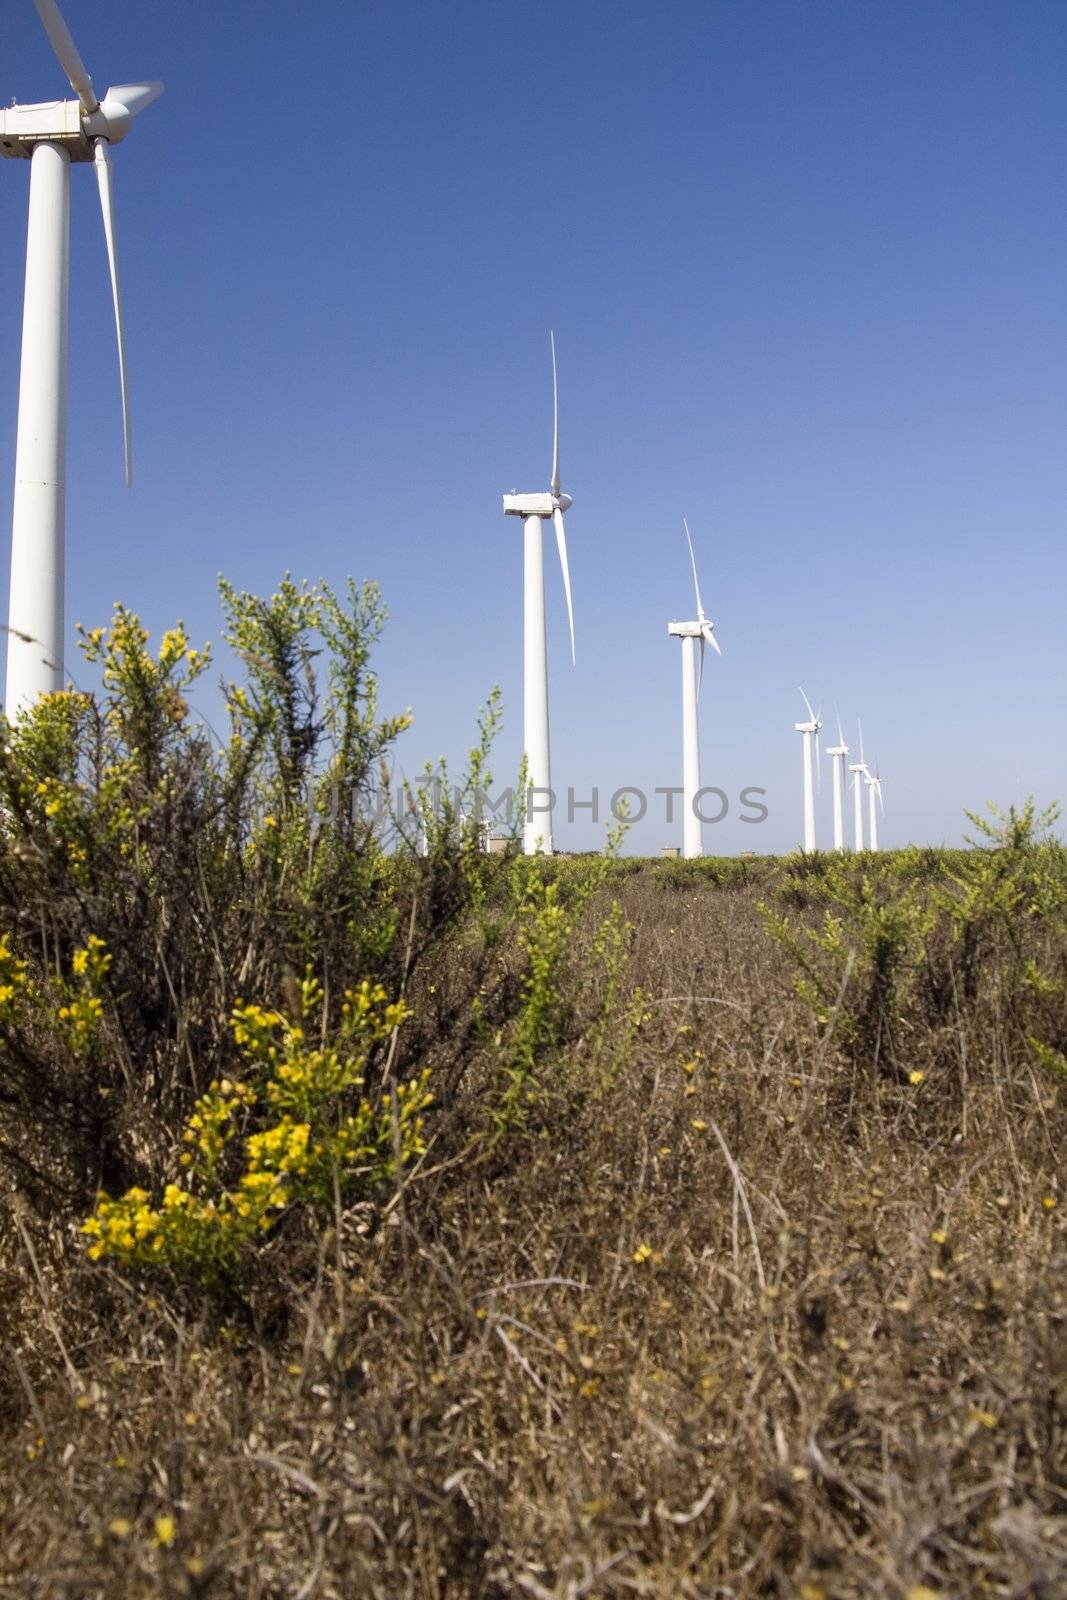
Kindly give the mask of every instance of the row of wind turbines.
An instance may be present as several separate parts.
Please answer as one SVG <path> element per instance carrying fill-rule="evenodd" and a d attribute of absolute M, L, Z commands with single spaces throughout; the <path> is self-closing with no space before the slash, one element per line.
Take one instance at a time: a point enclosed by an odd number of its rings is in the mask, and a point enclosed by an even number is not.
<path fill-rule="evenodd" d="M 559 435 L 559 389 L 554 334 L 550 333 L 553 406 L 552 469 L 549 490 L 539 494 L 504 494 L 504 514 L 524 519 L 524 746 L 528 792 L 535 797 L 552 794 L 544 578 L 544 522 L 553 521 L 568 612 L 572 665 L 575 660 L 575 633 L 564 518 L 573 498 L 561 490 Z M 698 806 L 701 783 L 698 709 L 708 645 L 721 657 L 721 649 L 703 605 L 692 538 L 686 518 L 682 519 L 693 577 L 696 619 L 668 622 L 668 635 L 681 640 L 683 757 L 683 857 L 694 858 L 703 855 L 703 831 Z M 866 765 L 860 726 L 860 759 L 849 766 L 853 781 L 855 850 L 878 849 L 878 811 L 884 809 L 881 778 Z M 823 723 L 801 688 L 809 718 L 794 725 L 803 738 L 803 848 L 808 854 L 816 849 L 815 791 L 820 781 L 818 736 Z M 844 822 L 845 760 L 850 753 L 838 717 L 838 744 L 826 752 L 833 760 L 833 849 L 846 850 Z M 553 851 L 551 807 L 527 806 L 522 843 L 527 854 Z M 868 837 L 864 843 L 863 784 L 868 794 Z"/>
<path fill-rule="evenodd" d="M 856 851 L 879 850 L 878 827 L 879 810 L 884 811 L 884 800 L 878 767 L 872 774 L 865 758 L 861 723 L 859 727 L 860 758 L 847 767 L 852 776 L 853 802 L 853 846 Z M 802 687 L 801 692 L 808 715 L 807 720 L 795 723 L 794 730 L 802 735 L 803 787 L 803 847 L 806 854 L 816 850 L 815 790 L 820 786 L 820 761 L 819 734 L 822 726 L 821 711 L 814 711 Z M 844 818 L 846 781 L 845 762 L 850 753 L 838 714 L 837 719 L 838 743 L 825 751 L 832 761 L 833 850 L 840 852 L 846 849 Z M 863 784 L 867 789 L 868 813 L 868 831 L 866 845 L 864 839 Z"/>
<path fill-rule="evenodd" d="M 126 484 L 132 481 L 132 457 L 125 340 L 117 256 L 110 148 L 128 135 L 136 117 L 163 94 L 161 82 L 141 82 L 110 87 L 100 100 L 56 0 L 34 0 L 36 11 L 76 99 L 13 105 L 0 111 L 0 156 L 30 162 L 29 206 L 15 472 L 5 706 L 8 718 L 18 718 L 43 695 L 63 688 L 67 362 L 69 307 L 69 185 L 71 163 L 92 164 L 97 179 L 115 320 Z M 525 853 L 553 852 L 551 767 L 544 573 L 544 523 L 552 522 L 563 576 L 573 665 L 575 658 L 575 632 L 564 518 L 573 501 L 561 488 L 558 384 L 554 335 L 550 334 L 553 404 L 552 468 L 547 491 L 503 496 L 504 514 L 522 519 L 524 556 L 523 747 L 529 800 L 525 808 L 523 840 Z M 703 608 L 691 532 L 683 519 L 694 584 L 697 618 L 668 623 L 668 635 L 681 640 L 683 748 L 683 855 L 702 855 L 702 827 L 697 808 L 700 783 L 698 708 L 707 645 L 721 655 L 712 624 Z M 805 698 L 810 719 L 795 726 L 804 736 L 804 848 L 815 849 L 812 743 L 822 725 Z M 860 778 L 869 785 L 869 847 L 877 848 L 877 801 L 881 804 L 881 784 L 864 763 L 850 766 L 855 781 L 855 848 L 864 848 Z M 842 737 L 830 753 L 834 760 L 834 844 L 843 850 L 843 764 L 848 752 Z"/>

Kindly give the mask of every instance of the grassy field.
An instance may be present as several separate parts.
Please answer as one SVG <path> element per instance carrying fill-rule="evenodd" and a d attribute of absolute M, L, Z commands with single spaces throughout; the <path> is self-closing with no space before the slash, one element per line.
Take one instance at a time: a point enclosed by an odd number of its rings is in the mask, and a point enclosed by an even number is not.
<path fill-rule="evenodd" d="M 450 818 L 433 829 L 430 856 L 380 853 L 366 835 L 314 830 L 290 796 L 319 709 L 276 690 L 299 681 L 299 606 L 235 608 L 252 686 L 221 753 L 180 715 L 189 644 L 151 655 L 136 633 L 101 640 L 112 666 L 111 701 L 58 700 L 3 743 L 0 1156 L 6 1192 L 0 1227 L 0 1596 L 72 1600 L 145 1596 L 503 1600 L 507 1597 L 1035 1597 L 1067 1593 L 1067 1287 L 1062 1184 L 1067 1036 L 1067 861 L 1031 808 L 990 820 L 970 851 L 700 863 L 483 858 Z M 333 728 L 358 779 L 396 732 L 379 722 L 361 657 L 352 719 Z"/>

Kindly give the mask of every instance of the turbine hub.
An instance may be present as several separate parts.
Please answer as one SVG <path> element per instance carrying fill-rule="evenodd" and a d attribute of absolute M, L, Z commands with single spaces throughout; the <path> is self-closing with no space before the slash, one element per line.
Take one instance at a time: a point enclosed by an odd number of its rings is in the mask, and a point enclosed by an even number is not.
<path fill-rule="evenodd" d="M 132 124 L 132 116 L 129 110 L 120 103 L 107 97 L 91 115 L 82 114 L 82 124 L 85 132 L 90 138 L 104 137 L 111 143 L 118 143 L 126 136 Z"/>

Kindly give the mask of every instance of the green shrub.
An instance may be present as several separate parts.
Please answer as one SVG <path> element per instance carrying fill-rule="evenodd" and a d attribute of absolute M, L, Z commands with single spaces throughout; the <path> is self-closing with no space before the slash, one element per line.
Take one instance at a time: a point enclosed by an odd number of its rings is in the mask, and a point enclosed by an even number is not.
<path fill-rule="evenodd" d="M 810 1005 L 817 1021 L 848 1046 L 855 1058 L 874 1063 L 893 1064 L 897 1058 L 897 1021 L 906 1010 L 910 991 L 914 987 L 932 917 L 917 889 L 901 891 L 889 875 L 826 858 L 818 896 L 827 905 L 817 926 L 795 928 L 787 918 L 763 906 L 767 927 L 797 965 L 796 991 Z"/>
<path fill-rule="evenodd" d="M 968 851 L 938 851 L 914 848 L 881 854 L 791 857 L 778 896 L 799 913 L 821 913 L 818 922 L 795 921 L 764 905 L 766 925 L 797 967 L 795 986 L 819 1023 L 860 1062 L 879 1064 L 899 1076 L 923 1076 L 938 1053 L 939 1028 L 958 1029 L 962 1014 L 993 1005 L 1051 1072 L 1067 1047 L 1067 981 L 1063 968 L 1063 938 L 1067 928 L 1067 861 L 1062 845 L 1049 833 L 1058 809 L 1038 813 L 1031 799 L 1020 808 L 991 809 L 989 818 L 968 814 L 979 833 Z M 916 1040 L 925 1039 L 923 1064 L 917 1064 Z"/>

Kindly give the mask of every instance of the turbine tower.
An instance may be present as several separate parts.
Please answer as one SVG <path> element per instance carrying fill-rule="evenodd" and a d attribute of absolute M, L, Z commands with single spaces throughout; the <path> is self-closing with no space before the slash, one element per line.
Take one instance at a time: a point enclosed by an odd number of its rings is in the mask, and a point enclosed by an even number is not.
<path fill-rule="evenodd" d="M 849 770 L 853 777 L 854 831 L 854 849 L 860 854 L 864 849 L 864 838 L 862 780 L 867 771 L 863 750 L 862 724 L 859 723 L 860 761 L 849 765 Z"/>
<path fill-rule="evenodd" d="M 820 714 L 813 711 L 805 693 L 801 687 L 800 691 L 809 714 L 808 721 L 795 723 L 795 730 L 803 735 L 803 782 L 804 852 L 810 853 L 816 850 L 815 817 L 812 751 L 814 739 L 816 781 L 818 781 L 818 734 L 821 727 Z"/>
<path fill-rule="evenodd" d="M 879 851 L 878 828 L 878 809 L 884 810 L 881 781 L 877 768 L 874 775 L 865 769 L 865 776 L 868 786 L 869 848 L 873 851 Z"/>
<path fill-rule="evenodd" d="M 504 514 L 522 517 L 524 526 L 524 746 L 527 791 L 524 800 L 524 851 L 527 855 L 553 852 L 551 779 L 544 582 L 543 522 L 550 518 L 554 524 L 566 598 L 573 665 L 575 657 L 573 612 L 563 515 L 572 503 L 572 498 L 561 491 L 560 478 L 558 392 L 554 333 L 550 333 L 553 392 L 553 454 L 551 484 L 548 493 L 503 495 Z"/>
<path fill-rule="evenodd" d="M 845 742 L 838 713 L 837 717 L 838 735 L 838 746 L 829 747 L 826 753 L 832 758 L 833 841 L 834 851 L 843 852 L 846 848 L 844 834 L 844 817 L 845 759 L 849 752 Z"/>
<path fill-rule="evenodd" d="M 702 605 L 692 542 L 687 521 L 683 518 L 694 580 L 697 620 L 692 622 L 669 622 L 668 635 L 682 639 L 683 798 L 683 857 L 696 858 L 703 854 L 702 823 L 696 807 L 700 786 L 698 703 L 704 668 L 705 648 L 708 643 L 721 657 L 721 650 Z M 700 639 L 699 674 L 695 657 L 695 642 Z"/>
<path fill-rule="evenodd" d="M 69 171 L 71 162 L 94 163 L 100 201 L 116 328 L 127 486 L 132 480 L 124 330 L 116 253 L 110 146 L 126 137 L 134 118 L 163 93 L 160 82 L 111 86 L 101 102 L 55 0 L 34 0 L 54 52 L 78 99 L 14 106 L 0 111 L 0 155 L 30 161 L 29 208 L 15 474 L 5 709 L 9 718 L 16 718 L 46 693 L 63 687 L 65 490 L 69 284 Z"/>

